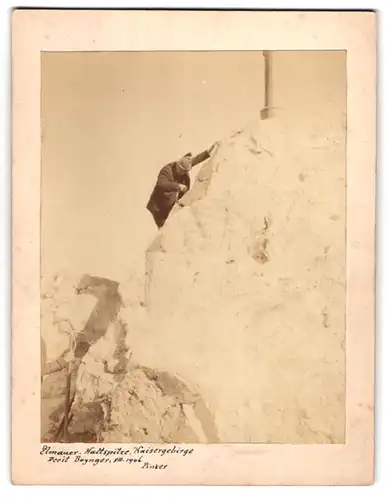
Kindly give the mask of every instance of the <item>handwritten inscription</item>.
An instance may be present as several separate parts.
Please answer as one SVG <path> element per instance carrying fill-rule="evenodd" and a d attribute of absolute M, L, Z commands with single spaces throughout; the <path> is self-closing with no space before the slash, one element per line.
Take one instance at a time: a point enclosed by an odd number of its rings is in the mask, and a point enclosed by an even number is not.
<path fill-rule="evenodd" d="M 177 445 L 163 447 L 136 445 L 129 447 L 116 447 L 94 446 L 89 447 L 82 451 L 68 448 L 43 445 L 40 452 L 47 463 L 54 464 L 59 464 L 70 463 L 85 466 L 87 465 L 96 466 L 104 464 L 122 464 L 135 465 L 143 469 L 158 470 L 162 470 L 167 468 L 169 464 L 162 460 L 169 456 L 185 457 L 193 453 L 193 448 L 182 447 Z"/>

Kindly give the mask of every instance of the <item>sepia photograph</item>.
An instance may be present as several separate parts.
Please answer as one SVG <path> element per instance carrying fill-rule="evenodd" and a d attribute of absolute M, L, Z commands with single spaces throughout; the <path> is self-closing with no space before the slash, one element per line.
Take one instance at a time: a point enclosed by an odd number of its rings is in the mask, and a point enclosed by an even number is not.
<path fill-rule="evenodd" d="M 41 442 L 106 443 L 205 443 L 340 444 L 345 442 L 345 326 L 346 51 L 303 51 L 42 52 L 41 64 Z"/>

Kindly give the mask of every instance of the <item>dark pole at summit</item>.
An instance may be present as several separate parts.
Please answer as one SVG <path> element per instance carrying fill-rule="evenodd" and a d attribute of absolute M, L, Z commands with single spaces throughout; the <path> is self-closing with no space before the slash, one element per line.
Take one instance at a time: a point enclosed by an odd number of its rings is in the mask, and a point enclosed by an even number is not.
<path fill-rule="evenodd" d="M 270 118 L 270 112 L 272 105 L 272 80 L 271 51 L 263 51 L 264 63 L 264 107 L 261 111 L 260 116 L 262 120 Z"/>

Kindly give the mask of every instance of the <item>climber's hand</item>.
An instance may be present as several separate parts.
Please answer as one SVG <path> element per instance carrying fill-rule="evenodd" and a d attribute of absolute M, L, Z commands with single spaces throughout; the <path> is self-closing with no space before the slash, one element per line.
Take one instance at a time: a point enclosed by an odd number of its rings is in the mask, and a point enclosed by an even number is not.
<path fill-rule="evenodd" d="M 178 201 L 176 203 L 178 206 L 183 208 L 185 206 L 182 202 Z"/>
<path fill-rule="evenodd" d="M 188 189 L 186 185 L 182 184 L 178 184 L 179 190 L 182 193 L 186 193 Z"/>
<path fill-rule="evenodd" d="M 213 153 L 215 149 L 219 146 L 219 142 L 218 141 L 213 144 L 212 145 L 209 150 L 209 153 Z"/>

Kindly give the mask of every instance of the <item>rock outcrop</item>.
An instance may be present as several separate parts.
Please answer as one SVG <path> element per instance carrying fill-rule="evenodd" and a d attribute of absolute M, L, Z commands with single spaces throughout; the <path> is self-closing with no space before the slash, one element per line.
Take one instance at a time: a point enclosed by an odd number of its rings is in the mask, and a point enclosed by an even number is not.
<path fill-rule="evenodd" d="M 147 293 L 146 301 L 153 324 L 147 335 L 129 335 L 129 342 L 135 356 L 143 362 L 166 367 L 197 383 L 203 396 L 214 412 L 220 440 L 226 442 L 335 443 L 344 441 L 345 418 L 344 360 L 345 318 L 345 153 L 344 131 L 340 122 L 324 128 L 307 113 L 295 122 L 293 118 L 255 123 L 223 141 L 216 155 L 202 167 L 190 192 L 182 200 L 184 208 L 177 208 L 148 249 L 146 261 Z"/>
<path fill-rule="evenodd" d="M 295 122 L 292 118 L 255 123 L 223 140 L 216 154 L 202 166 L 189 193 L 182 200 L 183 208 L 176 207 L 164 227 L 150 244 L 145 255 L 128 256 L 134 264 L 119 283 L 87 276 L 75 287 L 78 299 L 84 294 L 94 298 L 94 306 L 78 337 L 74 400 L 70 430 L 74 439 L 113 442 L 246 442 L 275 443 L 343 443 L 345 430 L 344 350 L 345 328 L 345 159 L 344 130 L 337 124 L 323 130 L 311 115 Z M 51 413 L 52 426 L 59 425 L 61 410 Z M 44 434 L 49 441 L 52 431 Z"/>
<path fill-rule="evenodd" d="M 68 328 L 68 334 L 75 334 L 75 359 L 72 363 L 70 374 L 71 384 L 70 399 L 71 403 L 68 438 L 73 442 L 217 442 L 218 438 L 212 415 L 201 396 L 175 375 L 153 368 L 141 366 L 132 361 L 131 351 L 125 343 L 128 325 L 118 315 L 123 302 L 118 292 L 118 284 L 109 280 L 84 275 L 68 292 L 66 303 L 79 301 L 78 305 L 81 310 L 84 305 L 79 299 L 83 294 L 96 298 L 94 307 L 78 332 Z M 48 442 L 61 440 L 63 432 L 64 412 L 68 370 L 62 369 L 42 376 L 42 440 Z M 63 333 L 54 329 L 54 320 L 49 338 L 52 346 L 56 346 L 58 355 L 63 354 Z M 62 320 L 71 326 L 74 320 L 69 309 L 69 317 Z M 54 292 L 52 299 L 58 299 Z M 48 360 L 42 356 L 43 361 Z"/>

